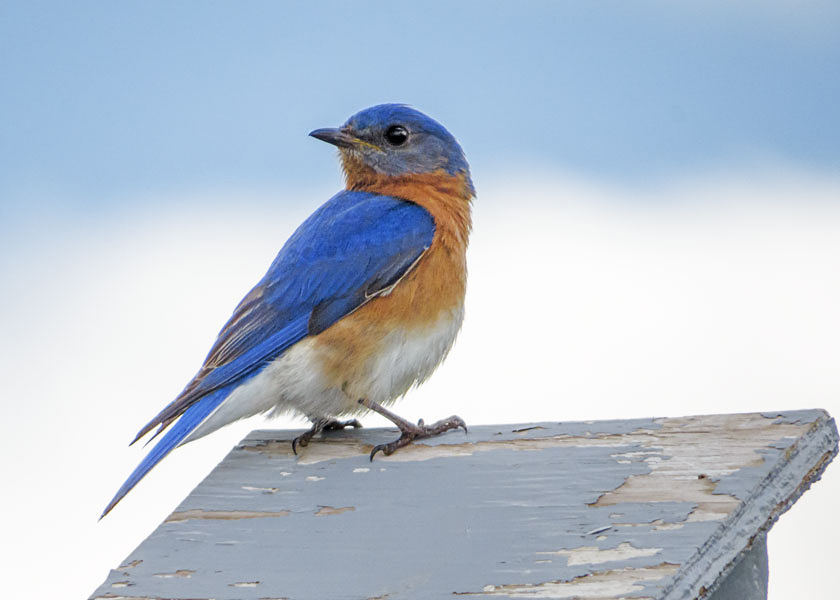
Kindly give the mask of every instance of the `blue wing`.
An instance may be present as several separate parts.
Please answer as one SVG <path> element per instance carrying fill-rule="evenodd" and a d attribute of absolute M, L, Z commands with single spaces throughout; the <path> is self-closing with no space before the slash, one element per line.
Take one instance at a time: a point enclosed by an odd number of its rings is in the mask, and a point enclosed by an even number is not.
<path fill-rule="evenodd" d="M 157 426 L 156 436 L 178 419 L 177 423 L 159 441 L 120 489 L 106 509 L 103 516 L 150 470 L 223 402 L 230 392 L 304 337 L 319 333 L 399 280 L 415 263 L 432 242 L 435 230 L 434 220 L 426 210 L 416 204 L 395 198 L 362 192 L 342 191 L 324 204 L 301 225 L 283 247 L 262 279 L 243 299 L 223 328 L 199 371 L 179 395 L 140 431 L 134 442 Z"/>

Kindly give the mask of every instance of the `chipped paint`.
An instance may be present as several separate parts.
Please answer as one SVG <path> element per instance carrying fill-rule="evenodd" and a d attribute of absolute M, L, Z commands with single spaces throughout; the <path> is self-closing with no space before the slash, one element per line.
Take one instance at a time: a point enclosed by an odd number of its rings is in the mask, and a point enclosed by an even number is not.
<path fill-rule="evenodd" d="M 795 439 L 807 430 L 810 424 L 779 423 L 766 419 L 756 419 L 754 415 L 716 415 L 699 419 L 695 417 L 657 420 L 662 426 L 652 439 L 641 440 L 641 445 L 656 450 L 661 456 L 648 456 L 644 459 L 651 469 L 650 473 L 630 476 L 618 489 L 604 493 L 592 507 L 610 506 L 631 502 L 690 502 L 697 505 L 688 518 L 689 522 L 722 520 L 740 505 L 738 497 L 717 491 L 717 480 L 744 468 L 760 466 L 766 458 L 758 451 L 781 439 Z M 640 451 L 616 454 L 617 459 L 631 459 L 641 457 Z M 709 432 L 714 432 L 715 444 L 709 444 Z"/>
<path fill-rule="evenodd" d="M 315 512 L 315 517 L 336 515 L 356 510 L 355 507 L 350 506 L 346 507 L 321 506 L 317 512 Z"/>
<path fill-rule="evenodd" d="M 654 529 L 658 531 L 675 530 L 683 528 L 685 525 L 682 523 L 662 523 L 654 525 Z"/>
<path fill-rule="evenodd" d="M 231 520 L 282 517 L 290 515 L 289 511 L 233 511 L 211 510 L 209 511 L 197 509 L 172 513 L 165 521 L 170 523 L 201 519 L 206 520 Z"/>
<path fill-rule="evenodd" d="M 275 487 L 261 487 L 249 486 L 241 486 L 241 489 L 248 491 L 254 491 L 273 494 L 277 492 L 279 488 Z"/>
<path fill-rule="evenodd" d="M 118 570 L 123 570 L 132 568 L 137 566 L 141 564 L 143 561 L 138 559 L 139 560 L 133 560 L 117 567 Z"/>
<path fill-rule="evenodd" d="M 558 447 L 621 447 L 633 442 L 623 435 L 594 438 L 590 439 L 562 435 L 553 437 L 537 438 L 507 439 L 487 441 L 470 441 L 459 443 L 436 444 L 414 443 L 389 456 L 377 456 L 377 462 L 418 462 L 441 458 L 464 457 L 480 452 L 509 450 L 534 451 Z M 348 459 L 363 454 L 369 454 L 374 444 L 364 444 L 357 441 L 342 442 L 330 440 L 318 440 L 301 451 L 297 462 L 302 465 L 311 465 L 341 459 Z M 250 446 L 243 449 L 270 455 L 293 456 L 289 443 L 272 441 L 256 446 Z M 538 428 L 528 428 L 519 433 L 528 433 Z M 451 433 L 447 439 L 453 439 Z"/>
<path fill-rule="evenodd" d="M 190 578 L 195 572 L 194 570 L 184 569 L 179 569 L 175 571 L 168 573 L 156 573 L 153 575 L 154 577 L 165 578 L 182 577 L 180 578 Z"/>
<path fill-rule="evenodd" d="M 653 556 L 661 552 L 663 548 L 637 548 L 626 542 L 622 542 L 614 548 L 601 549 L 595 546 L 585 546 L 563 550 L 538 552 L 539 555 L 558 555 L 566 557 L 568 566 L 592 564 L 602 564 L 608 562 L 624 561 L 634 558 Z"/>
<path fill-rule="evenodd" d="M 660 580 L 676 572 L 679 566 L 663 562 L 657 566 L 637 568 L 624 568 L 598 572 L 574 578 L 568 581 L 552 581 L 536 584 L 515 584 L 487 585 L 479 592 L 455 592 L 459 595 L 504 596 L 511 598 L 527 598 L 582 599 L 599 600 L 624 597 L 628 594 L 644 591 L 645 587 L 639 584 Z M 644 599 L 636 596 L 640 600 Z"/>
<path fill-rule="evenodd" d="M 229 584 L 230 587 L 247 588 L 252 588 L 257 587 L 260 583 L 260 581 L 253 581 L 251 582 L 238 582 Z"/>

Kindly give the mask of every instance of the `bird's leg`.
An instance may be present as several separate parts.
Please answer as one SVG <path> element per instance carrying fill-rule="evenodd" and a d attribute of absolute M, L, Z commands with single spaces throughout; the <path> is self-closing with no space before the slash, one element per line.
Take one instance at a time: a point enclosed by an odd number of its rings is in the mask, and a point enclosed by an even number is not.
<path fill-rule="evenodd" d="M 297 454 L 297 446 L 306 447 L 313 437 L 321 431 L 327 431 L 340 430 L 350 426 L 358 429 L 363 425 L 356 419 L 344 421 L 340 421 L 334 418 L 315 418 L 313 422 L 312 426 L 309 430 L 297 437 L 292 442 L 292 448 L 295 455 Z"/>
<path fill-rule="evenodd" d="M 390 420 L 400 429 L 401 437 L 392 442 L 375 446 L 370 453 L 371 462 L 377 452 L 382 451 L 386 456 L 391 454 L 398 449 L 410 444 L 415 439 L 420 439 L 437 435 L 452 429 L 463 428 L 467 433 L 467 427 L 464 421 L 459 417 L 454 415 L 427 426 L 421 418 L 416 426 L 374 402 L 366 399 L 360 399 L 359 403 Z"/>

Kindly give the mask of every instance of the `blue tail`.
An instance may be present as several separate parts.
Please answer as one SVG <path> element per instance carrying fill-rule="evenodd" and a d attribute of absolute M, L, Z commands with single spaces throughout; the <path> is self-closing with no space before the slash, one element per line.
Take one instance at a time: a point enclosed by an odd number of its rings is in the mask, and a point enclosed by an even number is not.
<path fill-rule="evenodd" d="M 171 428 L 164 435 L 136 468 L 115 495 L 103 512 L 100 519 L 107 515 L 120 500 L 161 460 L 174 448 L 180 443 L 226 398 L 230 391 L 227 386 L 210 393 L 188 408 Z"/>

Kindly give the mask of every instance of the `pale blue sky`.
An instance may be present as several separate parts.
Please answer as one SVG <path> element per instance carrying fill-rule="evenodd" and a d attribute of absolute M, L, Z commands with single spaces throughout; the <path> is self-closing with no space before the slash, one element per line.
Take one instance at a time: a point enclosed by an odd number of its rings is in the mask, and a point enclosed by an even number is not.
<path fill-rule="evenodd" d="M 504 169 L 559 170 L 623 184 L 777 161 L 834 172 L 840 165 L 840 76 L 840 5 L 835 2 L 743 2 L 732 8 L 728 2 L 510 2 L 365 2 L 25 2 L 4 2 L 0 10 L 0 200 L 5 217 L 48 205 L 78 211 L 120 207 L 182 189 L 335 187 L 340 179 L 330 152 L 305 134 L 314 127 L 336 125 L 361 107 L 389 100 L 410 103 L 443 121 L 463 142 L 480 188 L 482 175 Z"/>

